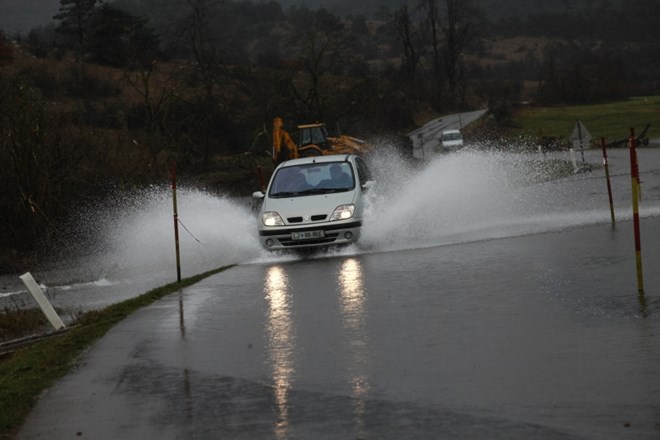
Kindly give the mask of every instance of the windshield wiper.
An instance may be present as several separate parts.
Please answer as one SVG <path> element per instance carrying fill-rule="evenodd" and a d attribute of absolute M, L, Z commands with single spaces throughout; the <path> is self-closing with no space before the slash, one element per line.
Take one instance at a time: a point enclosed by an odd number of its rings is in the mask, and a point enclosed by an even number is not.
<path fill-rule="evenodd" d="M 286 197 L 299 195 L 302 193 L 297 191 L 290 192 L 292 191 L 286 192 L 287 191 L 283 192 L 279 192 L 272 194 L 271 193 L 271 197 Z"/>
<path fill-rule="evenodd" d="M 273 197 L 282 197 L 301 196 L 305 195 L 326 194 L 340 192 L 344 192 L 350 190 L 350 188 L 311 188 L 306 190 L 296 191 L 290 191 L 278 192 L 270 195 Z"/>
<path fill-rule="evenodd" d="M 347 190 L 346 188 L 312 188 L 300 192 L 299 194 L 305 195 L 312 194 L 325 194 L 339 192 L 343 192 Z"/>

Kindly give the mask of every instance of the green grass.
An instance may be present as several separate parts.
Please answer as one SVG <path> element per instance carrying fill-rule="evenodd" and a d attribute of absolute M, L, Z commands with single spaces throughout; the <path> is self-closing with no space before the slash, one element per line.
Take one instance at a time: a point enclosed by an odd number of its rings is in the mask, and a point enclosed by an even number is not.
<path fill-rule="evenodd" d="M 23 422 L 37 401 L 41 393 L 70 371 L 81 354 L 112 327 L 136 310 L 207 277 L 231 267 L 227 266 L 197 275 L 150 291 L 142 295 L 108 307 L 99 311 L 92 311 L 84 314 L 77 320 L 76 325 L 67 332 L 21 349 L 0 362 L 0 438 L 11 438 Z"/>
<path fill-rule="evenodd" d="M 601 104 L 574 106 L 550 107 L 531 107 L 522 109 L 513 121 L 517 128 L 513 130 L 513 135 L 530 136 L 552 136 L 570 138 L 577 119 L 581 120 L 592 136 L 594 141 L 599 141 L 602 136 L 607 143 L 615 140 L 629 137 L 631 127 L 635 129 L 635 134 L 639 135 L 649 122 L 651 125 L 646 135 L 648 137 L 660 137 L 660 96 L 633 97 L 627 100 Z"/>
<path fill-rule="evenodd" d="M 35 334 L 48 328 L 48 322 L 41 310 L 36 308 L 28 309 L 22 309 L 12 310 L 7 308 L 0 311 L 0 342 L 19 338 Z"/>

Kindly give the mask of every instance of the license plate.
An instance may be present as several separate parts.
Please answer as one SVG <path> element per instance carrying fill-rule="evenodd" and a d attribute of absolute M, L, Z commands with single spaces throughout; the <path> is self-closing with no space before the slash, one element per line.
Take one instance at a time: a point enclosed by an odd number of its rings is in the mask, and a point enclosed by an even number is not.
<path fill-rule="evenodd" d="M 323 238 L 324 236 L 324 231 L 322 230 L 319 230 L 315 231 L 310 231 L 292 232 L 291 237 L 292 240 L 303 240 Z"/>

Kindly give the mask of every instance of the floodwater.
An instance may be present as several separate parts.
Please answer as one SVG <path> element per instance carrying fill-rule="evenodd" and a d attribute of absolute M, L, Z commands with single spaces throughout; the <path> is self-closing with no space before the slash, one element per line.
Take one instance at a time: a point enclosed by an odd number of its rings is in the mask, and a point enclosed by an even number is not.
<path fill-rule="evenodd" d="M 571 159 L 566 153 L 543 156 L 535 154 L 522 155 L 467 151 L 459 154 L 439 156 L 422 167 L 407 164 L 387 151 L 372 161 L 372 168 L 379 184 L 371 199 L 360 245 L 340 252 L 345 255 L 429 247 L 550 232 L 586 225 L 610 223 L 610 213 L 600 152 L 587 150 L 586 163 L 595 164 L 594 172 L 577 174 L 568 178 L 546 181 L 552 173 L 552 159 Z M 73 315 L 77 312 L 106 306 L 176 280 L 176 271 L 171 194 L 169 188 L 153 188 L 137 193 L 121 194 L 97 207 L 89 207 L 73 215 L 70 221 L 72 233 L 61 243 L 52 243 L 51 257 L 34 268 L 26 267 L 41 285 L 54 305 Z M 263 263 L 296 259 L 290 256 L 274 256 L 260 249 L 249 201 L 221 197 L 185 187 L 178 190 L 178 205 L 182 276 L 186 277 L 229 264 Z M 643 148 L 639 153 L 643 196 L 640 211 L 643 218 L 660 216 L 660 150 Z M 619 222 L 632 219 L 628 151 L 622 149 L 609 152 L 616 217 Z M 0 277 L 0 309 L 32 307 L 34 303 L 16 275 Z"/>
<path fill-rule="evenodd" d="M 184 243 L 184 272 L 236 262 L 240 264 L 143 309 L 121 322 L 86 355 L 77 371 L 68 376 L 44 396 L 17 438 L 236 438 L 267 439 L 348 438 L 657 439 L 660 435 L 660 326 L 658 319 L 660 212 L 660 150 L 639 150 L 642 187 L 641 216 L 645 293 L 637 292 L 627 149 L 609 152 L 617 225 L 612 228 L 605 180 L 597 152 L 586 152 L 595 170 L 556 181 L 544 181 L 545 167 L 529 169 L 529 156 L 469 152 L 439 157 L 422 168 L 406 167 L 386 156 L 373 165 L 380 185 L 373 194 L 360 245 L 307 258 L 265 254 L 256 245 L 250 208 L 196 192 L 184 193 L 186 207 L 178 212 L 191 233 Z M 167 196 L 125 221 L 135 233 L 124 236 L 109 259 L 114 272 L 104 272 L 108 282 L 117 282 L 125 264 L 136 273 L 155 273 L 174 266 L 167 241 Z M 80 297 L 109 298 L 105 295 L 80 289 Z M 162 212 L 163 228 L 147 213 Z"/>

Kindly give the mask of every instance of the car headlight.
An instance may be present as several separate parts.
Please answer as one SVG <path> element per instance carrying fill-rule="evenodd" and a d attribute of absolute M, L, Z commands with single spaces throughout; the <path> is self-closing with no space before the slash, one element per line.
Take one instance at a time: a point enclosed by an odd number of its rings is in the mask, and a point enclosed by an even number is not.
<path fill-rule="evenodd" d="M 351 204 L 347 205 L 341 205 L 336 208 L 330 217 L 330 221 L 343 220 L 349 219 L 353 216 L 355 209 L 355 205 Z"/>
<path fill-rule="evenodd" d="M 270 212 L 264 212 L 262 215 L 262 221 L 265 226 L 282 226 L 285 224 L 284 223 L 281 217 L 278 213 L 273 211 L 268 211 Z"/>

